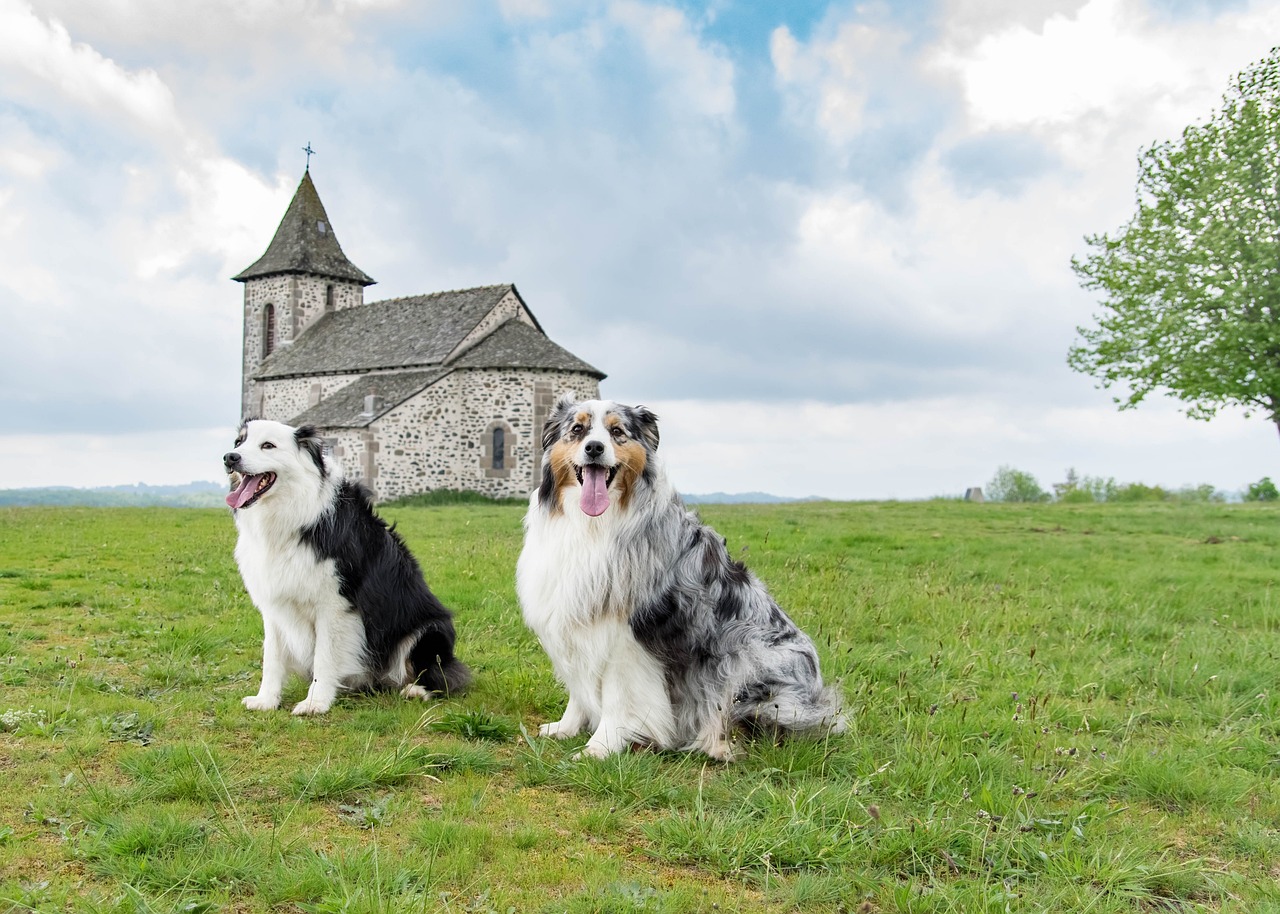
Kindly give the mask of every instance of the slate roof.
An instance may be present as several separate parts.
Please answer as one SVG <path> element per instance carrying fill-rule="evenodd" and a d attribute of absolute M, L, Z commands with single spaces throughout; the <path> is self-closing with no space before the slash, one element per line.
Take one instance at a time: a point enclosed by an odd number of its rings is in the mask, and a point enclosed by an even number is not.
<path fill-rule="evenodd" d="M 290 424 L 296 426 L 308 424 L 327 429 L 367 427 L 383 415 L 456 369 L 503 368 L 536 368 L 585 372 L 603 380 L 603 373 L 553 342 L 538 330 L 520 320 L 512 319 L 503 324 L 455 360 L 444 365 L 424 370 L 384 372 L 365 374 L 291 420 Z M 365 396 L 374 392 L 380 399 L 379 408 L 372 414 L 365 413 Z"/>
<path fill-rule="evenodd" d="M 249 279 L 279 274 L 304 273 L 354 281 L 364 286 L 372 285 L 375 281 L 351 262 L 342 250 L 308 171 L 304 175 L 265 253 L 253 264 L 232 278 L 243 283 Z"/>
<path fill-rule="evenodd" d="M 320 317 L 291 346 L 277 350 L 260 367 L 255 377 L 261 380 L 329 373 L 346 373 L 439 365 L 514 286 L 505 284 L 380 301 L 331 312 Z"/>
<path fill-rule="evenodd" d="M 522 321 L 509 320 L 462 354 L 451 365 L 461 368 L 536 368 L 581 372 L 591 374 L 599 380 L 604 378 L 605 374 L 553 342 L 542 333 Z"/>
<path fill-rule="evenodd" d="M 357 428 L 366 427 L 378 418 L 450 372 L 450 367 L 430 370 L 373 374 L 365 375 L 332 394 L 290 421 L 291 425 L 298 426 L 310 424 L 322 428 Z M 365 398 L 371 391 L 380 398 L 380 407 L 372 415 L 364 413 Z"/>

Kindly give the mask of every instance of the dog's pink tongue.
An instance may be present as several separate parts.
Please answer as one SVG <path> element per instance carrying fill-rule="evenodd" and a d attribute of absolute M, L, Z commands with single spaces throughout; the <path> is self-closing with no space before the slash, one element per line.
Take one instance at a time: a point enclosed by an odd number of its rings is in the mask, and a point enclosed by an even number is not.
<path fill-rule="evenodd" d="M 607 470 L 603 467 L 591 465 L 582 467 L 582 475 L 583 479 L 580 505 L 583 512 L 592 517 L 597 517 L 605 512 L 609 505 L 609 498 L 607 490 Z"/>
<path fill-rule="evenodd" d="M 240 485 L 226 496 L 226 503 L 234 509 L 240 508 L 253 496 L 261 476 L 257 475 L 243 475 Z"/>

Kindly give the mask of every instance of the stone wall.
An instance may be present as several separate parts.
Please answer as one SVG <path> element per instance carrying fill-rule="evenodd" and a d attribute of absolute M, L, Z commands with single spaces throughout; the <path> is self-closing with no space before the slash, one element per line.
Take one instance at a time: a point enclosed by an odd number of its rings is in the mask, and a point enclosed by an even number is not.
<path fill-rule="evenodd" d="M 296 339 L 312 322 L 328 310 L 335 311 L 364 304 L 363 287 L 357 283 L 324 277 L 298 275 L 289 277 L 292 282 L 291 294 L 294 307 L 294 333 L 292 338 Z M 326 308 L 330 286 L 333 291 L 333 308 Z"/>
<path fill-rule="evenodd" d="M 261 398 L 260 410 L 255 413 L 255 417 L 266 418 L 287 423 L 316 403 L 350 384 L 363 375 L 355 374 L 277 379 L 257 383 Z"/>
<path fill-rule="evenodd" d="M 260 390 L 252 379 L 264 357 L 263 347 L 264 311 L 267 304 L 273 304 L 276 310 L 277 343 L 283 339 L 282 327 L 289 325 L 292 321 L 282 319 L 288 310 L 289 294 L 289 276 L 274 276 L 249 280 L 244 283 L 244 307 L 241 417 L 245 418 L 261 416 Z"/>
<path fill-rule="evenodd" d="M 242 364 L 242 417 L 267 415 L 267 396 L 261 385 L 252 380 L 264 358 L 263 346 L 264 314 L 268 303 L 275 308 L 276 347 L 290 346 L 312 322 L 324 313 L 328 299 L 328 288 L 333 288 L 333 311 L 363 304 L 363 287 L 353 282 L 303 275 L 277 275 L 247 280 L 244 284 L 243 359 Z"/>
<path fill-rule="evenodd" d="M 526 497 L 537 479 L 541 426 L 546 414 L 535 415 L 535 389 L 551 393 L 551 401 L 565 391 L 582 398 L 598 397 L 598 381 L 587 374 L 530 369 L 467 369 L 455 371 L 380 418 L 369 430 L 377 435 L 376 453 L 371 451 L 369 442 L 344 429 L 327 433 L 339 439 L 341 454 L 336 451 L 349 475 L 359 474 L 382 501 L 434 489 L 467 489 L 495 497 Z M 496 423 L 505 429 L 505 458 L 502 470 L 492 469 L 492 431 Z M 375 464 L 372 476 L 359 470 L 369 467 L 371 454 Z"/>

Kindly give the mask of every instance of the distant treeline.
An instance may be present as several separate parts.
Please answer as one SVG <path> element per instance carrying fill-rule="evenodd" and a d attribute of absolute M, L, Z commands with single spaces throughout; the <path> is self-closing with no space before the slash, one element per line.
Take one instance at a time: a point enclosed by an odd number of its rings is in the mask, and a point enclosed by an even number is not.
<path fill-rule="evenodd" d="M 1235 493 L 1218 490 L 1211 484 L 1191 485 L 1173 489 L 1139 483 L 1119 483 L 1112 477 L 1081 476 L 1074 468 L 1068 468 L 1064 482 L 1053 484 L 1052 491 L 1044 489 L 1032 474 L 1007 466 L 1001 466 L 986 486 L 985 500 L 1001 502 L 1055 502 L 1070 503 L 1171 501 L 1209 503 L 1235 501 L 1280 501 L 1280 491 L 1267 476 Z"/>
<path fill-rule="evenodd" d="M 163 485 L 155 486 L 143 484 L 93 488 L 49 487 L 0 490 L 0 506 L 67 506 L 112 507 L 225 507 L 226 486 L 211 482 L 193 482 L 185 485 Z"/>
<path fill-rule="evenodd" d="M 211 482 L 193 482 L 185 485 L 152 485 L 142 484 L 92 488 L 52 487 L 0 490 L 0 507 L 35 506 L 139 507 L 159 506 L 168 507 L 225 507 L 226 486 Z M 401 498 L 385 504 L 390 507 L 451 505 L 456 504 L 494 504 L 495 499 L 477 493 L 452 490 L 437 490 Z M 804 499 L 787 498 L 758 492 L 732 494 L 719 492 L 703 495 L 685 495 L 684 500 L 690 504 L 773 503 L 822 500 L 815 497 Z M 526 503 L 526 498 L 496 500 L 500 503 Z"/>

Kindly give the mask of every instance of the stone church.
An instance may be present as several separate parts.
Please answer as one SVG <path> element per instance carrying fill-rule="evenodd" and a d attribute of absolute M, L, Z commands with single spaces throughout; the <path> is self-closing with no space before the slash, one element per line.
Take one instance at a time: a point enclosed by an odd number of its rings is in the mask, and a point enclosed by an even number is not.
<path fill-rule="evenodd" d="M 561 393 L 595 399 L 603 373 L 550 340 L 514 285 L 494 285 L 365 303 L 365 289 L 375 281 L 346 258 L 307 170 L 264 255 L 232 279 L 244 284 L 242 416 L 319 427 L 349 477 L 359 477 L 381 501 L 440 488 L 472 490 L 494 497 L 525 496 L 538 482 L 543 421 Z"/>

